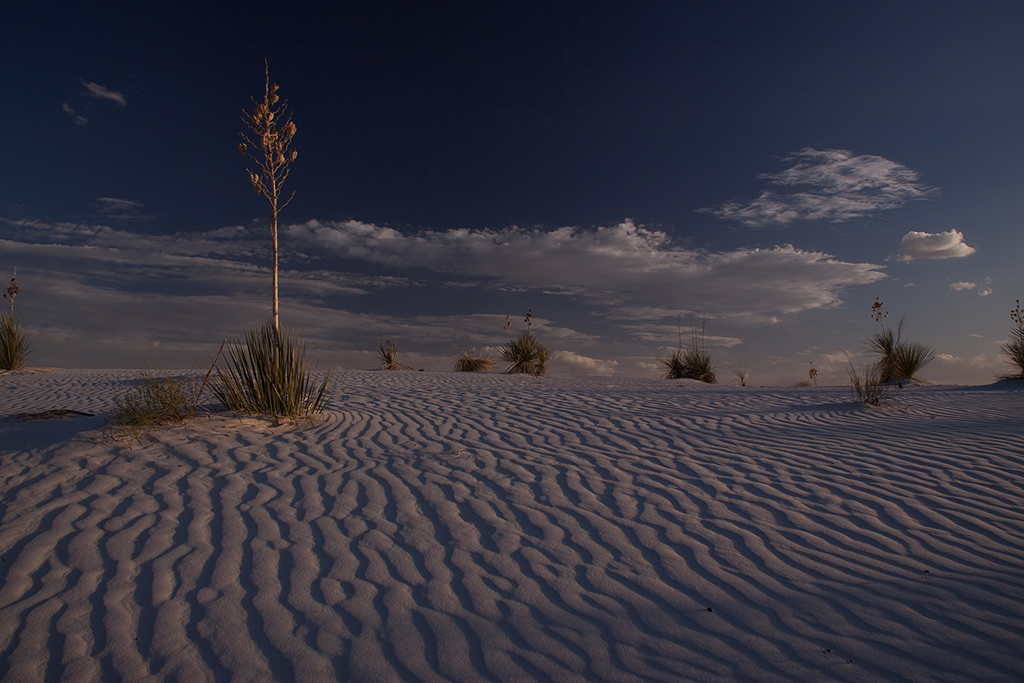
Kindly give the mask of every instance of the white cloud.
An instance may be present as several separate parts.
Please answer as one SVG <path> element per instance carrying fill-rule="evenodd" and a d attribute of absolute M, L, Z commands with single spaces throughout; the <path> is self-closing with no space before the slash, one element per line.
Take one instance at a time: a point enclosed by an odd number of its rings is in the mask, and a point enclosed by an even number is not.
<path fill-rule="evenodd" d="M 591 358 L 564 350 L 554 351 L 551 357 L 552 364 L 556 366 L 561 365 L 566 365 L 576 374 L 608 376 L 617 374 L 618 362 Z"/>
<path fill-rule="evenodd" d="M 96 98 L 109 100 L 125 107 L 127 103 L 125 98 L 121 93 L 110 90 L 94 82 L 88 81 L 80 78 L 80 82 L 84 85 L 88 92 L 86 94 Z"/>
<path fill-rule="evenodd" d="M 876 211 L 898 208 L 911 200 L 931 198 L 936 193 L 934 189 L 920 183 L 917 173 L 899 164 L 881 157 L 870 155 L 855 156 L 848 150 L 818 150 L 806 148 L 784 159 L 798 163 L 785 171 L 759 175 L 771 184 L 785 188 L 782 192 L 765 189 L 756 200 L 733 200 L 716 207 L 699 209 L 720 218 L 737 220 L 749 226 L 783 225 L 798 220 L 828 220 L 839 222 L 868 215 Z"/>
<path fill-rule="evenodd" d="M 287 227 L 288 238 L 308 244 L 310 253 L 325 252 L 344 258 L 366 261 L 394 268 L 419 269 L 471 277 L 493 284 L 584 296 L 621 319 L 652 319 L 687 311 L 706 311 L 713 316 L 757 315 L 794 312 L 837 305 L 843 287 L 874 282 L 885 277 L 878 264 L 841 262 L 824 253 L 802 251 L 790 245 L 716 253 L 676 247 L 665 233 L 638 227 L 628 220 L 618 225 L 588 230 L 568 226 L 554 230 L 513 227 L 502 230 L 473 230 L 425 231 L 412 234 L 361 222 L 325 223 L 314 221 Z"/>
<path fill-rule="evenodd" d="M 976 283 L 968 282 L 955 282 L 950 285 L 950 289 L 954 291 L 962 291 L 975 289 L 978 285 Z"/>
<path fill-rule="evenodd" d="M 906 233 L 900 243 L 900 260 L 908 261 L 916 258 L 921 259 L 936 259 L 959 258 L 973 254 L 976 250 L 963 242 L 964 235 L 955 229 L 946 232 L 932 233 L 913 231 Z"/>
<path fill-rule="evenodd" d="M 70 117 L 76 125 L 83 127 L 88 124 L 88 120 L 77 114 L 73 108 L 65 102 L 62 105 L 62 111 Z"/>

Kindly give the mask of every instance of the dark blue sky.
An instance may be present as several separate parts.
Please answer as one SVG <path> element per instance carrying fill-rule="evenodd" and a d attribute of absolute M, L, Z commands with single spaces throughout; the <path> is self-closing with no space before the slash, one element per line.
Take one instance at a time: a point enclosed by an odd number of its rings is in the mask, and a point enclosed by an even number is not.
<path fill-rule="evenodd" d="M 237 144 L 242 110 L 262 90 L 264 57 L 294 116 L 298 157 L 288 185 L 297 195 L 284 214 L 282 314 L 330 362 L 368 368 L 376 338 L 395 337 L 418 365 L 445 368 L 452 344 L 499 345 L 503 315 L 533 309 L 566 371 L 653 374 L 652 359 L 674 344 L 675 313 L 706 312 L 720 358 L 745 363 L 766 381 L 796 381 L 811 361 L 841 377 L 838 349 L 856 352 L 872 327 L 867 311 L 876 295 L 943 356 L 930 370 L 941 381 L 984 381 L 1023 285 L 1020 273 L 1024 126 L 1024 6 L 1017 2 L 374 3 L 297 7 L 259 3 L 155 7 L 42 3 L 14 10 L 0 48 L 0 82 L 7 95 L 0 207 L 0 269 L 19 268 L 23 322 L 37 335 L 37 362 L 55 365 L 201 364 L 207 346 L 259 318 L 266 207 L 248 186 Z M 66 297 L 91 291 L 89 318 Z M 158 249 L 168 260 L 129 259 Z M 117 311 L 140 310 L 130 324 Z"/>

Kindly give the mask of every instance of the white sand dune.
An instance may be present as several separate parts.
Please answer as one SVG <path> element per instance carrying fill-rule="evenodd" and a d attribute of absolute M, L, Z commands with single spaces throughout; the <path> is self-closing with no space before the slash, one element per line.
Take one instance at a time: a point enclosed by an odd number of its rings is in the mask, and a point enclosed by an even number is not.
<path fill-rule="evenodd" d="M 37 421 L 0 420 L 2 518 L 0 526 L 0 678 L 5 681 L 809 681 L 1022 681 L 1024 675 L 1024 393 L 1019 387 L 923 387 L 905 391 L 897 408 L 873 411 L 850 401 L 848 389 L 728 388 L 664 381 L 396 372 L 346 372 L 325 420 L 309 427 L 275 427 L 219 416 L 157 431 L 142 445 L 111 444 L 95 432 L 103 417 Z M 61 371 L 0 376 L 0 416 L 59 408 L 103 414 L 134 373 L 115 371 Z"/>

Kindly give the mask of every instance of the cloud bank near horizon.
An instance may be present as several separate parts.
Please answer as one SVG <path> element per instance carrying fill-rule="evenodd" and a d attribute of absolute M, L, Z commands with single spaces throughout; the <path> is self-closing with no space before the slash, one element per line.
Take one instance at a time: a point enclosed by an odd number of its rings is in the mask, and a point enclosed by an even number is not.
<path fill-rule="evenodd" d="M 921 183 L 917 172 L 897 163 L 875 155 L 854 155 L 851 151 L 834 149 L 818 150 L 809 147 L 782 159 L 796 164 L 780 173 L 764 173 L 757 177 L 783 189 L 778 191 L 765 188 L 755 200 L 732 200 L 716 206 L 697 210 L 724 219 L 736 220 L 751 227 L 782 226 L 798 220 L 825 220 L 839 222 L 870 215 L 878 211 L 898 208 L 910 201 L 934 198 L 937 190 Z"/>
<path fill-rule="evenodd" d="M 711 252 L 677 247 L 666 233 L 645 228 L 627 220 L 617 225 L 587 230 L 571 226 L 550 230 L 514 226 L 501 230 L 470 230 L 424 231 L 408 234 L 386 227 L 354 221 L 327 223 L 312 221 L 287 227 L 288 237 L 309 246 L 311 254 L 327 252 L 336 258 L 368 262 L 405 271 L 417 270 L 473 278 L 483 282 L 576 295 L 601 304 L 611 318 L 654 319 L 675 315 L 681 311 L 706 311 L 713 316 L 769 316 L 837 305 L 843 288 L 875 282 L 885 277 L 879 264 L 842 262 L 822 252 L 803 251 L 787 244 L 764 249 L 742 249 L 726 252 Z"/>

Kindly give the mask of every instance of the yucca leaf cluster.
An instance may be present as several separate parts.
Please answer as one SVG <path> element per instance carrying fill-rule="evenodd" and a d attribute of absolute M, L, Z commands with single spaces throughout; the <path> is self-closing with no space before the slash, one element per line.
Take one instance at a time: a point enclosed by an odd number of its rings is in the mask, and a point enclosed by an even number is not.
<path fill-rule="evenodd" d="M 6 371 L 19 369 L 25 365 L 32 346 L 13 313 L 0 312 L 0 370 Z"/>
<path fill-rule="evenodd" d="M 659 362 L 666 368 L 662 378 L 669 379 L 692 379 L 711 384 L 718 383 L 717 375 L 714 371 L 710 354 L 706 350 L 705 340 L 706 330 L 706 317 L 702 317 L 702 327 L 699 335 L 691 316 L 691 344 L 689 349 L 682 349 L 682 336 L 680 322 L 681 316 L 677 316 L 677 327 L 679 335 L 679 347 L 667 358 L 658 358 Z M 740 377 L 742 383 L 745 379 L 745 370 Z"/>
<path fill-rule="evenodd" d="M 919 343 L 902 341 L 901 336 L 903 323 L 902 319 L 896 333 L 890 328 L 885 328 L 871 336 L 866 343 L 867 349 L 878 356 L 877 371 L 879 382 L 885 383 L 919 379 L 916 374 L 935 359 L 934 349 Z"/>
<path fill-rule="evenodd" d="M 508 342 L 501 347 L 499 353 L 502 359 L 510 363 L 504 372 L 508 374 L 525 374 L 543 378 L 547 373 L 546 364 L 550 357 L 548 350 L 531 330 L 525 330 L 517 338 L 510 338 Z"/>
<path fill-rule="evenodd" d="M 229 345 L 226 366 L 217 368 L 217 380 L 211 388 L 215 396 L 227 409 L 254 415 L 267 415 L 273 417 L 299 418 L 321 413 L 330 399 L 328 388 L 331 373 L 327 372 L 321 381 L 315 382 L 313 371 L 306 364 L 304 343 L 289 332 L 280 332 L 272 323 L 266 323 L 246 333 L 244 344 L 237 342 Z"/>
<path fill-rule="evenodd" d="M 692 379 L 707 383 L 714 384 L 718 382 L 717 376 L 713 369 L 710 355 L 704 348 L 693 348 L 689 349 L 677 349 L 668 358 L 658 359 L 665 367 L 665 372 L 663 376 L 666 379 Z"/>

